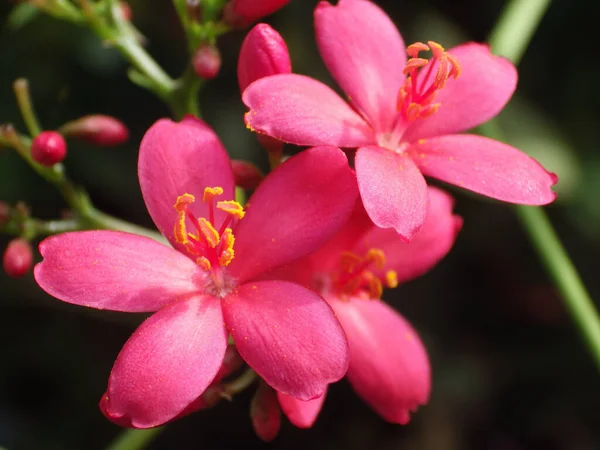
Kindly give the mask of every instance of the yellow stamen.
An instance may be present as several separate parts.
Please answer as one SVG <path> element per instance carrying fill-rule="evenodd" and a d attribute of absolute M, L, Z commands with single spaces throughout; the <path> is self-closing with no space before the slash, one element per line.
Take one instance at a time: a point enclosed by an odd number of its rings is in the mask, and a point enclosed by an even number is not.
<path fill-rule="evenodd" d="M 369 280 L 369 288 L 372 300 L 373 299 L 377 299 L 381 298 L 383 292 L 383 288 L 382 283 L 380 279 L 376 277 L 374 277 Z"/>
<path fill-rule="evenodd" d="M 187 206 L 187 205 L 191 204 L 195 202 L 195 197 L 190 194 L 186 193 L 182 195 L 177 197 L 174 207 L 177 212 L 181 212 L 184 211 Z"/>
<path fill-rule="evenodd" d="M 421 51 L 427 51 L 431 49 L 425 44 L 421 42 L 417 42 L 410 45 L 406 48 L 406 51 L 409 57 L 414 58 L 416 58 Z"/>
<path fill-rule="evenodd" d="M 340 265 L 344 271 L 349 273 L 353 271 L 357 264 L 363 261 L 361 257 L 351 252 L 342 252 L 340 259 Z"/>
<path fill-rule="evenodd" d="M 183 209 L 178 212 L 178 220 L 175 224 L 174 229 L 174 234 L 176 242 L 185 245 L 189 242 L 186 227 L 185 221 L 186 217 L 186 213 Z M 177 208 L 177 202 L 176 205 Z"/>
<path fill-rule="evenodd" d="M 385 275 L 386 281 L 386 285 L 390 288 L 395 288 L 399 285 L 398 284 L 397 272 L 393 270 L 388 270 Z"/>
<path fill-rule="evenodd" d="M 196 264 L 202 268 L 206 271 L 209 271 L 211 268 L 211 264 L 209 260 L 205 257 L 203 256 L 196 259 Z"/>
<path fill-rule="evenodd" d="M 241 219 L 244 217 L 245 213 L 243 206 L 239 203 L 235 201 L 218 201 L 216 207 L 222 210 L 231 215 L 239 219 Z"/>
<path fill-rule="evenodd" d="M 223 189 L 220 187 L 206 187 L 203 194 L 203 202 L 206 203 L 210 201 L 214 198 L 223 194 Z"/>
<path fill-rule="evenodd" d="M 234 247 L 235 239 L 231 228 L 226 228 L 222 236 L 223 245 L 223 249 L 219 258 L 219 263 L 224 266 L 227 266 L 233 260 L 234 256 L 234 252 L 233 247 Z"/>
<path fill-rule="evenodd" d="M 217 231 L 209 221 L 204 218 L 198 218 L 198 227 L 200 231 L 206 240 L 206 241 L 211 248 L 215 248 L 220 242 L 220 237 Z"/>
<path fill-rule="evenodd" d="M 441 58 L 445 55 L 445 50 L 443 46 L 442 47 L 439 43 L 432 41 L 428 41 L 428 44 L 435 59 L 436 58 Z"/>
<path fill-rule="evenodd" d="M 366 257 L 367 262 L 373 262 L 378 270 L 382 270 L 385 265 L 385 260 L 386 260 L 384 252 L 381 249 L 373 248 L 367 252 Z"/>

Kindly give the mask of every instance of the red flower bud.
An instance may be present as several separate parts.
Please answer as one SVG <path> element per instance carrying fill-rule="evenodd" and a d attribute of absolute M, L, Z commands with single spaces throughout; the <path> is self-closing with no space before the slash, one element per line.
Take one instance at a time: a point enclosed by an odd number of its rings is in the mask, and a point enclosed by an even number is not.
<path fill-rule="evenodd" d="M 192 65 L 196 73 L 200 78 L 207 79 L 212 79 L 218 74 L 221 67 L 221 57 L 217 47 L 210 45 L 201 45 L 195 52 L 192 58 Z"/>
<path fill-rule="evenodd" d="M 80 139 L 91 144 L 102 146 L 110 146 L 122 144 L 129 138 L 129 130 L 122 122 L 115 118 L 107 115 L 96 114 L 94 115 L 88 115 L 67 123 L 60 128 L 60 132 L 67 137 L 72 137 Z"/>
<path fill-rule="evenodd" d="M 281 413 L 276 392 L 262 381 L 251 402 L 250 411 L 251 420 L 255 431 L 259 438 L 266 442 L 272 441 L 277 435 L 279 431 L 281 423 Z"/>
<path fill-rule="evenodd" d="M 7 204 L 4 202 L 0 201 L 0 226 L 7 222 L 11 214 L 11 207 Z"/>
<path fill-rule="evenodd" d="M 254 26 L 243 41 L 240 51 L 237 70 L 238 80 L 241 93 L 251 83 L 261 78 L 272 75 L 288 73 L 292 72 L 290 57 L 285 41 L 273 28 L 266 24 L 261 23 Z"/>
<path fill-rule="evenodd" d="M 223 20 L 232 26 L 245 26 L 265 16 L 272 14 L 287 4 L 290 0 L 232 0 L 225 5 Z"/>
<path fill-rule="evenodd" d="M 132 9 L 130 5 L 125 1 L 121 1 L 119 4 L 121 11 L 122 16 L 125 20 L 129 21 L 132 19 L 133 15 Z"/>
<path fill-rule="evenodd" d="M 67 150 L 66 142 L 60 134 L 54 131 L 43 131 L 33 139 L 31 147 L 31 154 L 33 159 L 40 164 L 49 167 L 64 160 Z"/>
<path fill-rule="evenodd" d="M 31 268 L 33 260 L 33 256 L 31 247 L 28 241 L 19 238 L 11 241 L 5 250 L 3 256 L 3 267 L 5 271 L 10 277 L 17 278 L 26 274 Z"/>
<path fill-rule="evenodd" d="M 235 184 L 243 189 L 255 189 L 260 183 L 264 177 L 263 173 L 255 165 L 250 162 L 239 160 L 231 160 L 231 164 L 235 180 Z"/>

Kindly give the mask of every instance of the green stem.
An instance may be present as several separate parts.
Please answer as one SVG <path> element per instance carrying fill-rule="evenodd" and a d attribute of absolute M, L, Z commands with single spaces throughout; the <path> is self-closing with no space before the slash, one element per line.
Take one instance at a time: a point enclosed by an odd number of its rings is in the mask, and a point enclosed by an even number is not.
<path fill-rule="evenodd" d="M 160 433 L 164 430 L 164 427 L 157 427 L 159 428 L 141 429 L 127 429 L 120 433 L 114 441 L 108 446 L 106 450 L 141 450 L 148 444 Z"/>
<path fill-rule="evenodd" d="M 490 34 L 489 38 L 489 42 L 494 52 L 504 56 L 509 59 L 516 65 L 518 65 L 528 46 L 546 11 L 550 4 L 550 0 L 510 0 L 506 6 L 499 20 Z"/>
<path fill-rule="evenodd" d="M 560 241 L 547 216 L 541 208 L 524 206 L 517 206 L 516 211 L 524 227 L 528 232 L 532 242 L 541 257 L 546 269 L 550 274 L 563 297 L 566 307 L 579 328 L 599 368 L 600 368 L 600 317 L 574 265 L 567 254 Z"/>
<path fill-rule="evenodd" d="M 171 93 L 174 88 L 174 81 L 156 62 L 139 43 L 138 38 L 132 28 L 123 23 L 124 20 L 121 14 L 114 12 L 118 5 L 112 4 L 110 9 L 112 21 L 116 24 L 116 28 L 111 27 L 103 18 L 98 16 L 89 0 L 79 0 L 83 12 L 89 24 L 99 37 L 111 44 L 120 51 L 137 70 L 147 77 L 151 81 L 152 91 L 160 98 L 165 101 L 169 100 Z"/>
<path fill-rule="evenodd" d="M 566 307 L 577 326 L 594 358 L 596 364 L 600 369 L 600 317 L 578 273 L 544 211 L 540 207 L 517 206 L 516 211 L 540 258 L 562 296 Z M 516 65 L 520 61 L 529 43 L 543 16 L 550 4 L 550 0 L 511 0 L 507 5 L 500 19 L 491 34 L 489 41 L 493 51 L 511 59 Z M 491 137 L 502 140 L 501 130 L 493 123 L 484 129 L 484 133 Z"/>
<path fill-rule="evenodd" d="M 175 119 L 179 120 L 188 113 L 197 117 L 201 117 L 201 113 L 199 105 L 198 96 L 203 81 L 196 74 L 190 65 L 181 77 L 177 80 L 176 85 L 168 102 Z"/>
<path fill-rule="evenodd" d="M 35 137 L 41 132 L 41 128 L 39 124 L 34 110 L 29 91 L 29 86 L 26 79 L 20 78 L 13 83 L 13 87 L 21 114 L 31 136 Z"/>

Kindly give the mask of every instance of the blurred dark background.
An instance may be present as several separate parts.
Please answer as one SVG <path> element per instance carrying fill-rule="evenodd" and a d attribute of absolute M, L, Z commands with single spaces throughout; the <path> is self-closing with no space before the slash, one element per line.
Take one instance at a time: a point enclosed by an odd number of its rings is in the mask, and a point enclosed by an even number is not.
<path fill-rule="evenodd" d="M 538 450 L 587 450 L 600 448 L 600 385 L 597 370 L 527 240 L 511 207 L 455 190 L 458 211 L 466 221 L 453 252 L 432 273 L 384 295 L 417 327 L 430 352 L 434 377 L 432 400 L 404 427 L 385 423 L 355 396 L 345 381 L 333 386 L 321 416 L 312 430 L 298 430 L 285 422 L 277 440 L 265 445 L 254 434 L 248 417 L 249 393 L 168 426 L 148 449 L 219 449 L 257 447 L 295 449 Z M 103 418 L 96 405 L 106 386 L 112 362 L 142 316 L 89 311 L 60 302 L 44 294 L 29 276 L 15 281 L 0 272 L 0 445 L 10 450 L 32 449 L 59 450 L 104 448 L 121 430 Z M 600 3 L 586 0 L 554 0 L 521 64 L 518 93 L 499 119 L 512 143 L 534 156 L 560 177 L 558 201 L 547 209 L 593 297 L 600 297 L 597 259 L 600 255 L 600 88 L 600 67 L 592 38 L 597 32 Z M 153 226 L 141 199 L 136 174 L 137 147 L 143 133 L 157 118 L 168 115 L 167 108 L 149 93 L 131 84 L 125 76 L 127 65 L 117 52 L 107 48 L 89 31 L 42 15 L 14 30 L 4 21 L 14 3 L 3 2 L 0 11 L 3 24 L 0 36 L 0 123 L 11 122 L 24 132 L 12 91 L 11 82 L 20 75 L 29 79 L 35 104 L 44 128 L 50 129 L 88 112 L 109 114 L 121 118 L 133 131 L 129 143 L 114 149 L 98 149 L 71 142 L 66 165 L 72 177 L 88 189 L 95 204 L 105 211 L 141 225 Z M 406 42 L 433 39 L 448 47 L 467 39 L 484 41 L 505 4 L 504 0 L 422 0 L 418 2 L 377 1 L 400 27 Z M 200 95 L 204 119 L 215 128 L 233 157 L 252 159 L 264 167 L 267 159 L 242 121 L 243 109 L 235 77 L 236 58 L 244 32 L 239 30 L 218 40 L 224 59 L 220 78 L 207 84 Z M 170 1 L 131 1 L 134 22 L 148 38 L 148 50 L 175 77 L 186 64 L 186 45 Z M 39 178 L 12 151 L 0 150 L 0 201 L 28 203 L 36 217 L 56 218 L 65 206 L 57 192 Z M 331 81 L 315 49 L 311 13 L 317 1 L 297 0 L 267 20 L 287 39 L 295 71 Z M 1 235 L 0 250 L 8 243 L 8 236 Z"/>

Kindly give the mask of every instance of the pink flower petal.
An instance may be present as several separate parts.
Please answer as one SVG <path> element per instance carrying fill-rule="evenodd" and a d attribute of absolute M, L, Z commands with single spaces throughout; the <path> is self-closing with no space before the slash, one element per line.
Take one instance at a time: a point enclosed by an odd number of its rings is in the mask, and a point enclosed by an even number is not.
<path fill-rule="evenodd" d="M 134 333 L 122 349 L 111 372 L 107 392 L 101 403 L 104 414 L 112 420 L 120 424 L 126 423 L 135 428 L 148 428 L 163 424 L 178 415 L 208 387 L 219 370 L 227 345 L 227 335 L 223 322 L 219 299 L 208 296 L 197 296 L 184 301 L 172 303 L 148 318 Z"/>
<path fill-rule="evenodd" d="M 440 189 L 428 187 L 429 205 L 425 222 L 419 233 L 408 243 L 402 241 L 394 230 L 372 227 L 370 232 L 366 233 L 357 246 L 356 253 L 362 255 L 371 248 L 377 248 L 384 251 L 386 258 L 385 270 L 381 271 L 373 270 L 375 274 L 383 278 L 387 270 L 394 270 L 400 283 L 411 280 L 425 273 L 435 266 L 450 250 L 462 225 L 462 219 L 458 216 L 452 214 L 452 210 L 454 201 L 452 197 Z"/>
<path fill-rule="evenodd" d="M 320 2 L 314 13 L 316 34 L 317 41 L 322 58 L 335 79 L 359 111 L 366 117 L 373 128 L 378 132 L 388 132 L 392 130 L 397 115 L 396 106 L 396 97 L 405 79 L 403 72 L 406 61 L 405 45 L 396 27 L 387 15 L 371 1 L 341 0 L 335 7 L 327 2 Z"/>
<path fill-rule="evenodd" d="M 409 241 L 420 229 L 424 224 L 427 208 L 427 185 L 419 170 L 410 157 L 376 146 L 360 147 L 356 155 L 355 164 L 359 190 L 365 209 L 374 223 L 381 228 L 394 228 L 403 240 Z"/>
<path fill-rule="evenodd" d="M 293 74 L 282 74 L 259 79 L 250 85 L 244 92 L 242 98 L 250 110 L 245 116 L 246 125 L 254 131 L 266 134 L 278 140 L 299 145 L 333 145 L 341 147 L 356 147 L 373 143 L 375 139 L 371 127 L 351 107 L 330 88 L 324 84 L 309 77 Z"/>
<path fill-rule="evenodd" d="M 419 141 L 408 149 L 408 153 L 412 155 L 416 163 L 424 174 L 496 199 L 514 203 L 532 205 L 543 205 L 553 201 L 557 195 L 549 188 L 558 182 L 556 175 L 545 170 L 537 161 L 513 147 L 488 138 L 472 135 L 451 135 Z"/>
<path fill-rule="evenodd" d="M 233 0 L 232 7 L 234 13 L 249 22 L 252 22 L 275 12 L 287 4 L 290 0 Z"/>
<path fill-rule="evenodd" d="M 239 280 L 244 281 L 314 251 L 341 228 L 346 223 L 352 212 L 358 194 L 355 176 L 349 167 L 345 154 L 336 147 L 316 147 L 304 151 L 288 160 L 267 176 L 249 200 L 247 213 L 234 231 L 236 237 L 235 248 L 235 257 L 229 268 Z"/>
<path fill-rule="evenodd" d="M 409 423 L 410 413 L 428 401 L 431 385 L 430 368 L 426 351 L 417 334 L 408 322 L 384 302 L 377 300 L 351 299 L 342 301 L 330 299 L 330 302 L 343 326 L 349 340 L 351 360 L 347 375 L 349 381 L 359 396 L 387 421 L 402 424 Z"/>
<path fill-rule="evenodd" d="M 274 389 L 302 400 L 309 400 L 322 395 L 328 384 L 338 380 L 344 376 L 348 365 L 348 347 L 342 328 L 328 304 L 317 294 L 296 284 L 279 281 L 262 281 L 241 285 L 223 300 L 224 319 L 241 355 L 252 368 Z"/>
<path fill-rule="evenodd" d="M 37 283 L 48 293 L 66 302 L 94 308 L 133 312 L 156 311 L 167 303 L 200 292 L 202 285 L 203 273 L 190 259 L 173 249 L 148 238 L 132 234 L 113 231 L 86 231 L 67 233 L 49 237 L 40 243 L 39 248 L 44 260 L 35 267 L 34 273 Z"/>
<path fill-rule="evenodd" d="M 314 399 L 306 401 L 299 400 L 295 398 L 280 392 L 276 393 L 282 410 L 291 423 L 298 428 L 310 428 L 314 423 L 318 415 L 322 408 L 326 396 L 326 392 L 322 395 Z"/>
<path fill-rule="evenodd" d="M 485 122 L 498 114 L 510 99 L 515 90 L 518 76 L 516 69 L 511 62 L 504 58 L 491 54 L 488 46 L 475 43 L 467 43 L 452 49 L 448 52 L 457 58 L 462 69 L 461 74 L 457 79 L 449 79 L 445 87 L 438 92 L 434 101 L 441 104 L 439 110 L 429 118 L 417 120 L 405 133 L 403 140 L 411 142 L 418 139 L 456 133 L 470 129 Z"/>
<path fill-rule="evenodd" d="M 242 92 L 250 83 L 264 77 L 277 74 L 287 73 L 291 73 L 291 62 L 287 47 L 284 40 L 273 28 L 266 24 L 260 23 L 253 27 L 244 40 L 241 47 L 238 62 L 237 71 L 239 87 Z"/>
<path fill-rule="evenodd" d="M 176 243 L 173 232 L 177 219 L 177 213 L 173 207 L 178 196 L 188 193 L 196 197 L 196 202 L 190 205 L 190 210 L 198 217 L 206 217 L 208 209 L 202 198 L 205 187 L 223 187 L 224 193 L 218 200 L 234 200 L 234 180 L 227 152 L 214 132 L 203 122 L 191 116 L 187 116 L 183 121 L 176 123 L 166 119 L 159 120 L 147 131 L 141 143 L 138 167 L 139 180 L 147 208 L 158 229 L 176 248 L 185 251 L 181 245 Z M 227 214 L 218 209 L 216 215 L 217 228 Z"/>

